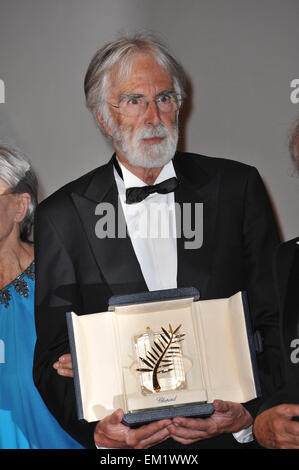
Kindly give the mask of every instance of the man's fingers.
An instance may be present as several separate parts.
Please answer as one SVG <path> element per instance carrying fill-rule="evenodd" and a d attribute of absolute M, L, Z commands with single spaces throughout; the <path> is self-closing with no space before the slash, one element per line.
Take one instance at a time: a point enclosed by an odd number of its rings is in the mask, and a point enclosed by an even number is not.
<path fill-rule="evenodd" d="M 177 425 L 191 429 L 202 431 L 206 431 L 213 423 L 212 423 L 210 418 L 201 419 L 199 418 L 196 419 L 192 418 L 184 418 L 181 417 L 177 418 L 173 418 L 173 423 L 177 424 Z"/>
<path fill-rule="evenodd" d="M 286 433 L 292 436 L 298 437 L 297 438 L 299 444 L 299 422 L 288 420 L 290 421 L 284 421 L 284 428 Z"/>
<path fill-rule="evenodd" d="M 110 425 L 116 425 L 121 423 L 124 414 L 122 409 L 118 409 L 110 415 L 108 421 L 107 419 L 107 424 Z"/>
<path fill-rule="evenodd" d="M 129 446 L 127 446 L 125 442 L 111 439 L 104 434 L 97 434 L 95 437 L 95 442 L 97 446 L 97 447 L 112 448 L 129 448 Z"/>
<path fill-rule="evenodd" d="M 72 366 L 72 362 L 63 362 L 63 363 L 59 361 L 59 363 L 58 363 L 61 368 L 66 368 L 71 370 L 73 369 Z"/>
<path fill-rule="evenodd" d="M 171 436 L 173 439 L 181 444 L 185 445 L 189 445 L 192 444 L 198 440 L 198 439 L 195 440 L 191 439 L 187 439 L 176 436 Z"/>
<path fill-rule="evenodd" d="M 67 377 L 73 377 L 73 371 L 69 369 L 64 369 L 58 368 L 57 371 L 58 375 L 64 376 Z"/>
<path fill-rule="evenodd" d="M 257 417 L 254 423 L 254 433 L 258 441 L 262 446 L 267 448 L 290 449 L 298 448 L 299 444 L 299 423 L 291 420 L 292 416 L 297 413 L 298 405 L 286 404 L 282 404 L 265 411 L 259 415 Z"/>
<path fill-rule="evenodd" d="M 72 363 L 71 356 L 70 354 L 67 354 L 60 356 L 58 361 L 60 365 L 64 368 L 68 368 L 72 369 Z"/>
<path fill-rule="evenodd" d="M 73 377 L 73 371 L 72 367 L 71 354 L 65 354 L 61 356 L 60 356 L 58 360 L 58 361 L 53 364 L 53 368 L 56 369 L 58 374 L 62 376 L 69 377 Z"/>
<path fill-rule="evenodd" d="M 123 412 L 120 408 L 108 417 L 103 419 L 97 426 L 95 433 L 95 440 L 98 446 L 100 442 L 103 447 L 117 447 L 142 448 L 146 448 L 163 441 L 169 437 L 169 432 L 166 427 L 172 422 L 168 420 L 159 421 L 142 426 L 137 429 L 130 429 L 127 425 L 122 424 Z"/>
<path fill-rule="evenodd" d="M 115 436 L 110 436 L 100 429 L 95 430 L 94 438 L 95 442 L 98 447 L 115 448 L 129 448 L 123 436 L 124 435 L 119 434 L 113 435 Z"/>
<path fill-rule="evenodd" d="M 194 440 L 205 439 L 209 437 L 209 434 L 205 431 L 197 430 L 180 426 L 170 425 L 168 428 L 172 438 L 178 437 L 181 438 Z"/>
<path fill-rule="evenodd" d="M 130 429 L 128 435 L 128 442 L 131 446 L 135 447 L 140 442 L 152 437 L 154 435 L 160 431 L 166 428 L 171 424 L 171 420 L 161 420 L 163 421 L 158 421 L 142 426 L 139 428 L 134 430 Z"/>
<path fill-rule="evenodd" d="M 166 427 L 152 435 L 150 437 L 140 441 L 140 443 L 136 446 L 137 450 L 138 448 L 142 449 L 146 449 L 153 446 L 166 440 L 170 437 L 170 434 L 168 428 Z"/>
<path fill-rule="evenodd" d="M 218 400 L 214 400 L 213 404 L 215 411 L 219 412 L 224 413 L 228 411 L 229 411 L 230 407 L 230 403 L 222 400 L 216 399 Z"/>
<path fill-rule="evenodd" d="M 282 449 L 299 449 L 299 438 L 296 436 L 288 436 L 283 443 L 279 447 Z"/>
<path fill-rule="evenodd" d="M 293 404 L 284 404 L 276 407 L 278 413 L 282 414 L 287 417 L 291 418 L 294 416 L 299 416 L 299 405 Z"/>
<path fill-rule="evenodd" d="M 123 409 L 117 409 L 116 411 L 99 422 L 98 423 L 95 429 L 94 437 L 95 441 L 98 446 L 109 447 L 115 448 L 116 447 L 123 448 L 127 445 L 126 442 L 126 438 L 127 430 L 126 426 L 121 423 L 123 416 Z"/>

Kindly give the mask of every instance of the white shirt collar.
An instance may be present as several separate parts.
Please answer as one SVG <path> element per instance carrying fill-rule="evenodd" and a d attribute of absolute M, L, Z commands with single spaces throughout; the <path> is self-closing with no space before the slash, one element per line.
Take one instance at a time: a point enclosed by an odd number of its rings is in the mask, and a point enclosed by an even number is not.
<path fill-rule="evenodd" d="M 123 179 L 122 181 L 121 179 L 116 171 L 114 171 L 118 183 L 122 182 L 125 188 L 126 189 L 132 187 L 140 187 L 148 185 L 130 171 L 117 159 L 122 171 Z M 176 176 L 172 160 L 163 167 L 156 180 L 154 184 L 158 184 L 165 180 Z"/>

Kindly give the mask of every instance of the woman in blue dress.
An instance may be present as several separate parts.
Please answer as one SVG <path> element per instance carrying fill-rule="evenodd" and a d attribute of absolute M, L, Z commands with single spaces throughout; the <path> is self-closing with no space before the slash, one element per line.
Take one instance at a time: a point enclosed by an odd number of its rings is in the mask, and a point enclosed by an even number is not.
<path fill-rule="evenodd" d="M 17 151 L 0 145 L 0 449 L 78 449 L 83 447 L 64 431 L 47 408 L 33 383 L 32 372 L 33 357 L 36 338 L 34 318 L 34 248 L 29 239 L 33 222 L 34 211 L 37 201 L 37 181 L 29 162 Z"/>

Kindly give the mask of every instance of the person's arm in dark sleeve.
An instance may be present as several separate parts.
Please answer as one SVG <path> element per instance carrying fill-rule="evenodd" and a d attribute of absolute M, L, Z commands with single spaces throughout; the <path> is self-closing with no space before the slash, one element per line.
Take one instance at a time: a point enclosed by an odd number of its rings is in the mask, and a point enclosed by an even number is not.
<path fill-rule="evenodd" d="M 282 385 L 282 370 L 279 340 L 279 318 L 272 273 L 272 258 L 275 250 L 280 243 L 277 226 L 269 199 L 260 175 L 255 168 L 251 168 L 247 183 L 244 212 L 243 236 L 244 242 L 245 263 L 248 275 L 247 280 L 247 289 L 249 305 L 252 321 L 253 332 L 260 331 L 263 351 L 257 353 L 257 362 L 262 394 L 262 399 L 253 400 L 244 405 L 254 418 L 263 400 L 277 391 Z"/>

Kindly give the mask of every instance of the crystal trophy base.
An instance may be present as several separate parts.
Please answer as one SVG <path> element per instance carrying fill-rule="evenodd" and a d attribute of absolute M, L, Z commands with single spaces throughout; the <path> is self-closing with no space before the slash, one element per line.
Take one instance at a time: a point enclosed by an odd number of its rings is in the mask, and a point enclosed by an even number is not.
<path fill-rule="evenodd" d="M 134 338 L 135 346 L 135 350 L 139 367 L 136 369 L 139 373 L 140 383 L 142 394 L 146 395 L 150 394 L 183 389 L 186 387 L 186 382 L 181 343 L 184 339 L 184 335 L 179 332 L 181 325 L 174 330 L 170 324 L 168 331 L 161 326 L 161 333 L 154 332 L 148 326 L 145 333 L 139 336 Z"/>
<path fill-rule="evenodd" d="M 161 327 L 161 332 L 154 331 L 148 326 L 143 334 L 138 335 L 133 338 L 136 362 L 134 362 L 142 395 L 146 396 L 155 395 L 159 401 L 165 402 L 165 406 L 133 411 L 124 415 L 123 419 L 123 423 L 132 427 L 137 427 L 150 422 L 165 419 L 169 419 L 182 416 L 187 417 L 208 417 L 214 412 L 214 408 L 212 404 L 201 402 L 176 405 L 169 406 L 166 392 L 175 392 L 179 390 L 183 390 L 187 388 L 186 372 L 184 366 L 184 359 L 182 345 L 185 338 L 185 334 L 181 332 L 181 324 L 174 329 L 170 323 L 168 328 Z"/>

